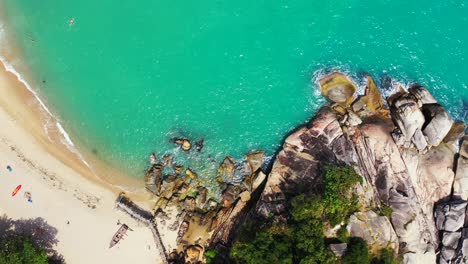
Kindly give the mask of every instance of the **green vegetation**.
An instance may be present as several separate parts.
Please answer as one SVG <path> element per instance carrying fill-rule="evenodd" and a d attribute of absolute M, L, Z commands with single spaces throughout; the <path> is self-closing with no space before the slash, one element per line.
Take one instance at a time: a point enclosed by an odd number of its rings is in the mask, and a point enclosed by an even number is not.
<path fill-rule="evenodd" d="M 211 249 L 207 250 L 204 254 L 206 261 L 207 264 L 213 263 L 212 262 L 215 258 L 216 257 L 218 252 L 214 249 Z"/>
<path fill-rule="evenodd" d="M 347 219 L 353 212 L 358 211 L 358 196 L 352 192 L 352 187 L 358 183 L 362 183 L 362 178 L 355 172 L 353 168 L 349 166 L 343 167 L 339 167 L 327 166 L 324 178 L 324 189 L 323 201 L 327 209 L 327 219 L 332 226 L 339 224 Z"/>
<path fill-rule="evenodd" d="M 277 263 L 298 263 L 302 264 L 317 263 L 337 263 L 337 259 L 328 247 L 323 232 L 326 227 L 346 222 L 351 214 L 359 209 L 358 204 L 358 198 L 353 192 L 353 186 L 363 179 L 350 167 L 337 167 L 327 166 L 323 181 L 323 195 L 310 194 L 298 195 L 291 200 L 290 216 L 286 225 L 272 222 L 264 225 L 263 227 L 248 225 L 240 235 L 238 239 L 234 244 L 231 251 L 231 257 L 234 263 L 258 264 Z M 344 227 L 338 233 L 338 239 L 344 242 L 349 240 L 349 235 Z M 357 243 L 354 255 L 361 252 L 358 247 L 362 245 Z M 252 239 L 252 234 L 256 237 Z"/>
<path fill-rule="evenodd" d="M 380 210 L 382 215 L 387 217 L 390 221 L 391 217 L 392 212 L 393 214 L 393 209 L 389 206 L 385 204 L 382 204 L 381 208 L 380 206 Z"/>
<path fill-rule="evenodd" d="M 338 230 L 337 234 L 337 238 L 340 242 L 344 243 L 348 243 L 349 241 L 349 236 L 350 236 L 345 224 Z"/>
<path fill-rule="evenodd" d="M 362 238 L 352 237 L 349 242 L 347 251 L 346 255 L 343 256 L 342 260 L 343 264 L 370 264 L 371 260 L 367 244 Z"/>
<path fill-rule="evenodd" d="M 388 248 L 384 249 L 382 249 L 377 257 L 373 259 L 371 263 L 374 264 L 396 264 L 398 263 L 396 259 L 395 258 L 395 253 L 392 249 Z"/>
<path fill-rule="evenodd" d="M 29 237 L 19 236 L 11 238 L 0 241 L 0 264 L 44 264 L 48 263 L 48 257 L 45 251 L 34 246 Z"/>

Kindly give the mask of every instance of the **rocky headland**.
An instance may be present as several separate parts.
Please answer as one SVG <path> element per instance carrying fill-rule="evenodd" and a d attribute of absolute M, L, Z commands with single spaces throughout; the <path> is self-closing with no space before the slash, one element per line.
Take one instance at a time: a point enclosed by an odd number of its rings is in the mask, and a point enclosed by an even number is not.
<path fill-rule="evenodd" d="M 396 260 L 403 263 L 468 263 L 468 219 L 467 215 L 468 181 L 468 143 L 464 123 L 453 120 L 449 114 L 425 88 L 418 85 L 406 87 L 392 81 L 388 97 L 384 98 L 372 78 L 365 76 L 365 94 L 358 95 L 358 85 L 347 75 L 336 72 L 317 80 L 319 88 L 330 103 L 322 107 L 306 125 L 297 129 L 285 139 L 282 149 L 277 154 L 271 167 L 264 168 L 264 152 L 258 151 L 248 153 L 243 161 L 236 161 L 227 156 L 219 165 L 217 183 L 220 189 L 220 197 L 209 197 L 204 181 L 198 180 L 197 172 L 179 165 L 168 155 L 159 160 L 154 154 L 150 158 L 152 164 L 145 178 L 148 191 L 154 196 L 155 205 L 153 209 L 154 220 L 161 233 L 174 232 L 177 238 L 166 254 L 167 263 L 229 263 L 229 250 L 246 221 L 257 223 L 260 227 L 264 222 L 286 225 L 291 217 L 292 200 L 299 195 L 306 193 L 319 195 L 323 193 L 324 176 L 327 166 L 351 167 L 362 179 L 350 189 L 358 200 L 357 208 L 338 225 L 326 224 L 323 231 L 327 246 L 339 259 L 347 252 L 347 243 L 332 242 L 340 228 L 345 228 L 351 237 L 360 237 L 367 243 L 370 253 L 383 249 L 391 249 Z M 194 148 L 188 139 L 176 139 L 175 143 L 185 151 L 202 151 L 203 143 Z"/>

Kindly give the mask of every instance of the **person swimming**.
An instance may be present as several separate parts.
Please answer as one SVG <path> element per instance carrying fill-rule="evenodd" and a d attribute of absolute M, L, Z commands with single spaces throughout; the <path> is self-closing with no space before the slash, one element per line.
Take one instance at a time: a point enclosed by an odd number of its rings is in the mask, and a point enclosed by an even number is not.
<path fill-rule="evenodd" d="M 73 26 L 75 22 L 75 19 L 73 18 L 71 18 L 68 23 L 70 25 L 68 26 Z"/>

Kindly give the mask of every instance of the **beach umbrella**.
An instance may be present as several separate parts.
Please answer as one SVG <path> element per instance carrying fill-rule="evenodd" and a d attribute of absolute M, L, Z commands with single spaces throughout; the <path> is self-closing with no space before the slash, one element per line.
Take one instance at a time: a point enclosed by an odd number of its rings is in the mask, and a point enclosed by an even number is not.
<path fill-rule="evenodd" d="M 19 185 L 13 190 L 12 195 L 13 196 L 15 196 L 21 188 L 22 186 L 23 185 Z"/>

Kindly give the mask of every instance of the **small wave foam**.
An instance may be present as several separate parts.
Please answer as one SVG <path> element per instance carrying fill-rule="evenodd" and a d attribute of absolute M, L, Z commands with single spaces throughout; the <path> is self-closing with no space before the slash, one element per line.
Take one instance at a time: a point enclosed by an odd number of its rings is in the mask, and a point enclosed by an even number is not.
<path fill-rule="evenodd" d="M 54 115 L 52 113 L 38 94 L 21 75 L 6 59 L 6 58 L 0 55 L 0 62 L 4 65 L 5 70 L 15 75 L 19 82 L 21 82 L 27 90 L 31 92 L 40 106 L 42 110 L 47 113 L 48 119 L 45 125 L 44 129 L 49 140 L 53 141 L 52 140 L 49 135 L 49 126 L 51 120 L 55 120 L 55 126 L 59 132 L 61 136 L 60 142 L 63 144 L 73 153 L 95 174 L 95 173 L 91 166 L 77 149 L 75 145 L 69 135 L 63 127 L 59 119 Z"/>

